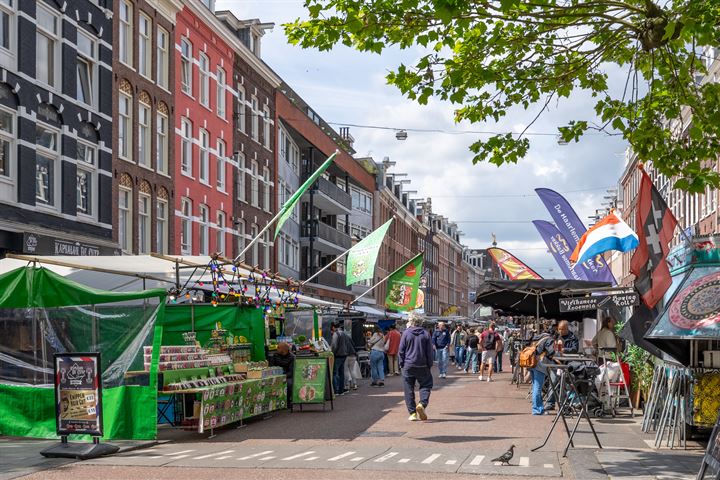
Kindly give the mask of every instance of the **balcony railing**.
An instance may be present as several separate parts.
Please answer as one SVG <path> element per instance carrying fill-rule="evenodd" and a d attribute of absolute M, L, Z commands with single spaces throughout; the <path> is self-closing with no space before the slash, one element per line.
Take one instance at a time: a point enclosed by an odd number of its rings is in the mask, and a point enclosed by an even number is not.
<path fill-rule="evenodd" d="M 352 210 L 352 200 L 351 195 L 346 192 L 332 182 L 322 177 L 320 177 L 313 186 L 316 191 L 323 194 L 336 202 L 348 210 Z M 307 179 L 308 175 L 306 175 L 303 180 Z"/>
<path fill-rule="evenodd" d="M 325 270 L 316 277 L 309 283 L 313 283 L 329 287 L 345 290 L 349 290 L 352 288 L 350 286 L 346 286 L 345 281 L 345 275 L 340 273 L 335 272 L 330 270 Z M 304 278 L 309 278 L 309 269 L 306 269 L 306 274 Z"/>
<path fill-rule="evenodd" d="M 313 237 L 322 239 L 345 250 L 349 249 L 352 246 L 351 237 L 343 232 L 336 229 L 331 226 L 319 221 L 307 221 L 303 223 L 302 234 L 303 237 Z"/>

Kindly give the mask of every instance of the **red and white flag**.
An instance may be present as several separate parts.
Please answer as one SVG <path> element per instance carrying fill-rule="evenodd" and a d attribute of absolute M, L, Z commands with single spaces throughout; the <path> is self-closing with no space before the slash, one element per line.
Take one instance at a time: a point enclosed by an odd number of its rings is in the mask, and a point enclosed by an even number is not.
<path fill-rule="evenodd" d="M 671 277 L 666 259 L 670 249 L 670 243 L 673 237 L 675 228 L 679 223 L 646 172 L 641 170 L 642 175 L 636 212 L 636 223 L 635 227 L 639 240 L 639 245 L 632 257 L 630 271 L 636 276 L 635 285 L 645 304 L 651 309 L 661 300 L 671 284 Z"/>

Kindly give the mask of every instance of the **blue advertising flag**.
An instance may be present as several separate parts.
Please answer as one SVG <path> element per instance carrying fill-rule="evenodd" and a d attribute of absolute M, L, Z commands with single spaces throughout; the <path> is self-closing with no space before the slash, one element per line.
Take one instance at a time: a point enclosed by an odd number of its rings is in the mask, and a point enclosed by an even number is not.
<path fill-rule="evenodd" d="M 537 188 L 535 191 L 548 210 L 557 228 L 565 237 L 572 252 L 586 230 L 584 225 L 574 210 L 563 196 L 552 190 L 544 188 Z M 598 255 L 593 259 L 588 260 L 582 264 L 585 268 L 588 280 L 593 281 L 609 282 L 613 285 L 618 285 L 610 270 L 609 266 L 601 255 Z"/>
<path fill-rule="evenodd" d="M 581 265 L 577 265 L 575 269 L 571 264 L 569 257 L 572 251 L 567 240 L 553 223 L 542 220 L 534 220 L 533 223 L 546 244 L 550 252 L 556 260 L 566 279 L 577 280 L 589 280 L 585 270 Z"/>

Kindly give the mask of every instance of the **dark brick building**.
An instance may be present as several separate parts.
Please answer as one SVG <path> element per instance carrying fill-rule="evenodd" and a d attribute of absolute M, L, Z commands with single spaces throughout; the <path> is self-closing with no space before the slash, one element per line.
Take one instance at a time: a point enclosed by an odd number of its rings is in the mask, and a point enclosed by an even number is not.
<path fill-rule="evenodd" d="M 0 23 L 4 26 L 0 39 L 0 255 L 8 252 L 83 255 L 117 253 L 116 244 L 112 238 L 112 95 L 112 8 L 110 0 L 19 1 L 3 0 L 0 4 Z"/>

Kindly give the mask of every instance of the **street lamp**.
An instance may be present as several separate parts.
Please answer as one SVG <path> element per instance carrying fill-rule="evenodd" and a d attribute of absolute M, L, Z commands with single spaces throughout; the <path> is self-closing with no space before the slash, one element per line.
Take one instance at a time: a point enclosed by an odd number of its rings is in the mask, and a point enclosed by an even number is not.
<path fill-rule="evenodd" d="M 408 136 L 407 131 L 403 130 L 400 130 L 396 131 L 396 139 L 402 141 L 406 140 Z"/>

